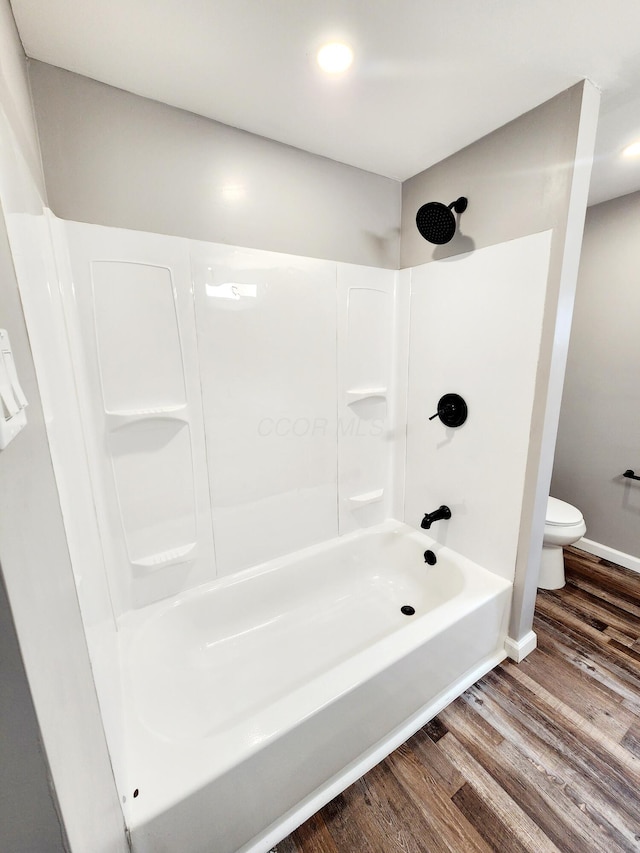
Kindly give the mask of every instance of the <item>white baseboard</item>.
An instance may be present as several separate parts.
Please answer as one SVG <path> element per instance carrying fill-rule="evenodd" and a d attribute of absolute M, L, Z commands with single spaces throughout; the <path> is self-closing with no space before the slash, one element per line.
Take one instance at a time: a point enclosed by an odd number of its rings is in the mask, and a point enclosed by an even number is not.
<path fill-rule="evenodd" d="M 532 629 L 519 641 L 514 640 L 508 636 L 505 640 L 505 650 L 508 657 L 515 662 L 519 663 L 537 647 L 537 636 Z"/>
<path fill-rule="evenodd" d="M 572 546 L 631 570 L 640 573 L 640 558 L 628 554 L 586 538 L 582 538 Z"/>

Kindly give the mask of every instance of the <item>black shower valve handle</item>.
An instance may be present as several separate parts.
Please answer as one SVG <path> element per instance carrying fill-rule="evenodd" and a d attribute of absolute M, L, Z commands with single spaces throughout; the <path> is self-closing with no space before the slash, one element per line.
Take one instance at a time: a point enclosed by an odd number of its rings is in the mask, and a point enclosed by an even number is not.
<path fill-rule="evenodd" d="M 439 407 L 438 410 L 435 414 L 428 418 L 429 421 L 433 420 L 438 417 L 454 416 L 457 410 L 456 405 L 451 403 L 447 403 Z"/>
<path fill-rule="evenodd" d="M 437 412 L 427 419 L 431 421 L 438 417 L 446 427 L 456 427 L 460 426 L 466 421 L 468 412 L 466 403 L 460 395 L 451 393 L 442 396 L 438 402 Z"/>

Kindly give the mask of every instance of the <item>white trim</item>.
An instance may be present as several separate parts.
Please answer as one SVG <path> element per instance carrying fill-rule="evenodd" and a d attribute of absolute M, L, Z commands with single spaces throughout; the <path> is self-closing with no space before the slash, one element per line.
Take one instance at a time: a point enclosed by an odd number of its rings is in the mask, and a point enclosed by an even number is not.
<path fill-rule="evenodd" d="M 266 853 L 336 796 L 360 778 L 396 749 L 472 685 L 505 659 L 505 652 L 499 651 L 490 656 L 444 691 L 431 702 L 397 728 L 387 737 L 379 742 L 318 789 L 259 836 L 248 843 L 237 853 Z"/>
<path fill-rule="evenodd" d="M 596 542 L 586 538 L 582 538 L 572 545 L 574 547 L 599 557 L 636 572 L 640 573 L 640 558 L 634 556 L 617 550 L 611 547 Z"/>
<path fill-rule="evenodd" d="M 515 662 L 519 663 L 537 647 L 537 636 L 532 629 L 521 639 L 517 641 L 509 637 L 505 638 L 505 650 L 508 657 Z"/>

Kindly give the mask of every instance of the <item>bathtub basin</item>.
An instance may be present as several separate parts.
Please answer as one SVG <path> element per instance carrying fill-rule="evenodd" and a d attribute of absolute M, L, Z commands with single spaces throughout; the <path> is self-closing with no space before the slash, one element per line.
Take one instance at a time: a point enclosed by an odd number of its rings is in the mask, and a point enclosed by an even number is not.
<path fill-rule="evenodd" d="M 261 853 L 402 742 L 470 684 L 502 660 L 512 585 L 403 524 L 392 521 L 306 550 L 127 615 L 121 626 L 128 774 L 125 812 L 135 853 Z M 425 565 L 422 552 L 429 546 L 439 555 L 436 566 Z M 416 609 L 409 617 L 400 611 L 405 604 Z"/>

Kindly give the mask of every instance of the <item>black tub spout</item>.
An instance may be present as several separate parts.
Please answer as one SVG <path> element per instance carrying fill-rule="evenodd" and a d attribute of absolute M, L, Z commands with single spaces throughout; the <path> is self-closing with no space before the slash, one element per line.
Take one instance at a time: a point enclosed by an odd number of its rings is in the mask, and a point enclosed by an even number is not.
<path fill-rule="evenodd" d="M 421 523 L 421 527 L 424 529 L 430 529 L 432 523 L 436 521 L 450 519 L 452 514 L 448 506 L 442 504 L 438 509 L 431 513 L 426 513 Z"/>

